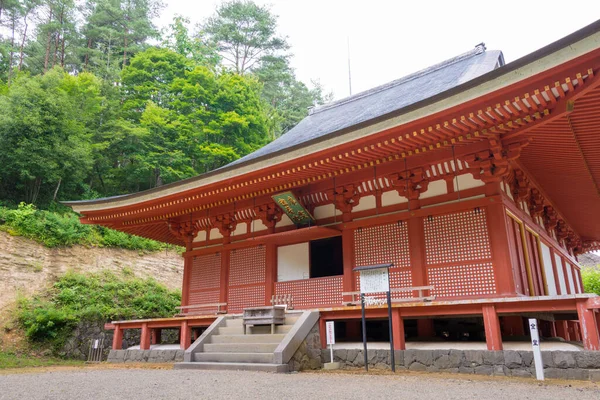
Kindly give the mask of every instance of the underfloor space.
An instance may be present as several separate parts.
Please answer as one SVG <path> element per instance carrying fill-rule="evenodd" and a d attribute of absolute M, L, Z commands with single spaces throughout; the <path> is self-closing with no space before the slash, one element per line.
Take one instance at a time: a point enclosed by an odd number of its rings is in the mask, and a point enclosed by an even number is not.
<path fill-rule="evenodd" d="M 486 342 L 464 341 L 459 342 L 441 341 L 434 341 L 430 342 L 422 341 L 414 342 L 406 341 L 406 350 L 487 350 Z M 567 342 L 555 341 L 544 341 L 541 345 L 541 351 L 583 351 L 583 347 L 579 345 Z M 505 341 L 502 348 L 505 350 L 532 351 L 531 343 L 527 341 L 512 341 L 514 342 Z M 334 350 L 355 350 L 353 349 L 363 350 L 363 342 L 345 342 L 333 345 Z M 377 350 L 386 350 L 390 348 L 389 342 L 368 342 L 368 349 Z"/>

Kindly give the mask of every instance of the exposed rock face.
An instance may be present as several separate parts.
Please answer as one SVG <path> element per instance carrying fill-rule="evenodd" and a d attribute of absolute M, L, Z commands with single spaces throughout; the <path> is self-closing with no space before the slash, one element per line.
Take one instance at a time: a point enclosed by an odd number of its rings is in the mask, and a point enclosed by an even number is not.
<path fill-rule="evenodd" d="M 579 255 L 578 258 L 579 263 L 583 266 L 590 267 L 595 267 L 600 266 L 600 256 L 598 253 L 590 252 L 591 253 L 587 253 Z"/>
<path fill-rule="evenodd" d="M 69 248 L 59 248 L 49 249 L 33 241 L 20 237 L 14 237 L 4 232 L 0 232 L 0 311 L 14 301 L 17 293 L 28 295 L 40 290 L 51 283 L 59 276 L 70 270 L 85 272 L 95 272 L 103 270 L 109 270 L 115 272 L 121 272 L 126 268 L 139 277 L 152 277 L 161 283 L 172 289 L 179 289 L 181 285 L 183 272 L 183 258 L 175 252 L 140 253 L 136 251 L 107 248 L 87 248 L 83 246 L 76 246 Z"/>

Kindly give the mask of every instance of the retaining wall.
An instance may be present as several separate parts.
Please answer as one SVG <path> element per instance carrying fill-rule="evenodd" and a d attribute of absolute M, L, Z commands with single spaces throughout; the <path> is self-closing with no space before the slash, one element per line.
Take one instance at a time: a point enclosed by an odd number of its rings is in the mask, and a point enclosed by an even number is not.
<path fill-rule="evenodd" d="M 162 363 L 167 363 L 182 362 L 184 357 L 184 350 L 110 350 L 108 355 L 107 362 L 117 363 L 128 362 L 139 362 Z"/>
<path fill-rule="evenodd" d="M 535 377 L 535 369 L 533 361 L 533 352 L 527 351 L 433 350 L 405 350 L 395 352 L 395 358 L 396 370 L 458 373 L 488 375 L 527 377 Z M 547 351 L 542 353 L 545 377 L 549 379 L 566 379 L 600 381 L 600 351 L 582 351 L 578 352 L 560 351 Z M 345 368 L 358 367 L 364 367 L 364 350 L 334 350 L 334 361 L 340 362 Z M 390 369 L 390 350 L 368 350 L 368 367 Z M 324 351 L 322 355 L 329 361 L 329 353 Z"/>

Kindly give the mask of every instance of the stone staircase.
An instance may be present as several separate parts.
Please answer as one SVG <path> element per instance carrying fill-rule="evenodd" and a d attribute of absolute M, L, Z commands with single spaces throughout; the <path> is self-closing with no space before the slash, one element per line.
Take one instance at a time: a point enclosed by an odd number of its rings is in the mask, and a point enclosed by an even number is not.
<path fill-rule="evenodd" d="M 315 318 L 312 312 L 286 312 L 285 324 L 275 326 L 275 333 L 271 334 L 271 326 L 262 326 L 248 327 L 244 336 L 241 316 L 226 316 L 218 318 L 190 348 L 186 350 L 184 362 L 175 364 L 175 369 L 219 369 L 248 370 L 272 372 L 287 372 L 289 359 L 318 319 L 318 312 Z"/>

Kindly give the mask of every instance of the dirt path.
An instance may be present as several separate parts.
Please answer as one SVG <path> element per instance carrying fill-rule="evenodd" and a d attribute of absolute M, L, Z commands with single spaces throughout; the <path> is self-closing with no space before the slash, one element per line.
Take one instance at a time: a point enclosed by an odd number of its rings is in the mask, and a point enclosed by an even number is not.
<path fill-rule="evenodd" d="M 166 399 L 208 398 L 213 399 L 257 399 L 270 398 L 293 399 L 388 399 L 393 398 L 406 400 L 483 399 L 503 400 L 526 399 L 559 399 L 596 400 L 600 398 L 600 389 L 597 384 L 581 382 L 548 381 L 544 383 L 528 380 L 509 378 L 467 377 L 455 375 L 440 376 L 429 374 L 397 374 L 329 373 L 274 374 L 232 371 L 188 371 L 165 369 L 159 366 L 147 366 L 142 369 L 135 366 L 123 367 L 102 366 L 89 368 L 54 368 L 16 373 L 0 373 L 0 400 L 21 398 L 34 399 Z"/>

